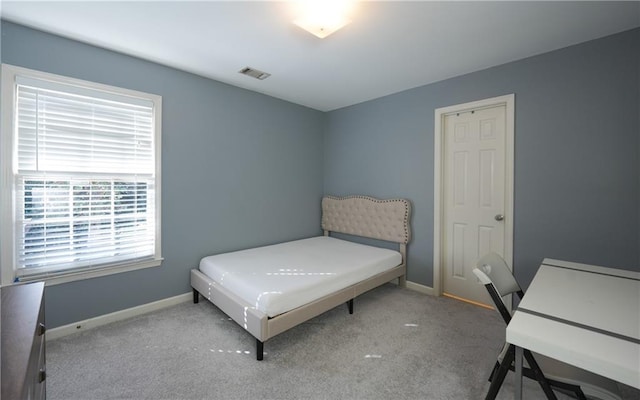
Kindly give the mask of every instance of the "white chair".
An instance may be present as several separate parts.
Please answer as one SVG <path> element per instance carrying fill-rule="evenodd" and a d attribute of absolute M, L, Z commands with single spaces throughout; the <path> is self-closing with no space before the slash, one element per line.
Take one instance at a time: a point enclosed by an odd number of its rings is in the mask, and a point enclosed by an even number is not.
<path fill-rule="evenodd" d="M 523 375 L 538 382 L 549 400 L 557 399 L 552 388 L 581 399 L 620 400 L 621 396 L 616 382 L 609 379 L 547 357 L 532 353 L 524 348 L 524 355 L 526 363 L 523 369 Z M 502 257 L 495 253 L 489 253 L 479 260 L 473 272 L 487 289 L 499 312 L 507 325 L 511 319 L 511 314 L 503 300 L 505 296 L 515 293 L 521 298 L 525 295 Z M 495 399 L 508 371 L 514 369 L 515 346 L 505 343 L 492 372 L 489 379 L 491 384 L 485 399 L 490 400 Z"/>

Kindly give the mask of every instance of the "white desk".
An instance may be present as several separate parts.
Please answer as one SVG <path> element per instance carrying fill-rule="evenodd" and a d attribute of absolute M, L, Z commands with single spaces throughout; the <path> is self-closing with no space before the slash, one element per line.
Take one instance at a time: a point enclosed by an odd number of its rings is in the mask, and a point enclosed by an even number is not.
<path fill-rule="evenodd" d="M 516 398 L 521 399 L 521 381 L 522 347 L 640 389 L 640 273 L 549 259 L 545 258 L 506 330 L 506 341 L 516 346 Z"/>

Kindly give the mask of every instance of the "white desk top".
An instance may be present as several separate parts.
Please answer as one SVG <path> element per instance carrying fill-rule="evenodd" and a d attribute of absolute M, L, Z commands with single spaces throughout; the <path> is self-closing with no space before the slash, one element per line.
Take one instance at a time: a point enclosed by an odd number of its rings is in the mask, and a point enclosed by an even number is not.
<path fill-rule="evenodd" d="M 545 259 L 525 295 L 507 328 L 507 342 L 585 369 L 640 389 L 640 273 L 554 260 Z"/>

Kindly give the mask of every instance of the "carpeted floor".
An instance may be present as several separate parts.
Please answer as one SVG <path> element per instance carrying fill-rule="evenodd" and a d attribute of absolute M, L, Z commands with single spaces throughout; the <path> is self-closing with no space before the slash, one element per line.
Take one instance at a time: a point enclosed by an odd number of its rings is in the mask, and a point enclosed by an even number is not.
<path fill-rule="evenodd" d="M 504 340 L 504 324 L 496 312 L 450 299 L 427 296 L 389 284 L 356 298 L 354 315 L 349 315 L 346 306 L 336 308 L 265 343 L 265 360 L 255 361 L 255 339 L 205 299 L 198 304 L 188 303 L 47 342 L 47 399 L 385 399 L 482 399 L 488 388 L 487 377 Z M 525 379 L 525 400 L 544 399 L 542 392 L 534 382 Z M 497 398 L 510 400 L 513 396 L 511 373 Z M 627 399 L 637 399 L 638 392 L 628 390 Z"/>

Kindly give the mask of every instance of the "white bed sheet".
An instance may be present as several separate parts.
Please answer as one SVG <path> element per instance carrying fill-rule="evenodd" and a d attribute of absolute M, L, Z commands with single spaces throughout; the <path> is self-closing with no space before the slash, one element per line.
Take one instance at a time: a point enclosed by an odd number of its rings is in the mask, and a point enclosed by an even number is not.
<path fill-rule="evenodd" d="M 402 263 L 402 255 L 397 251 L 359 244 L 327 236 L 321 236 L 262 247 L 204 257 L 199 264 L 200 271 L 268 316 L 273 317 L 291 310 L 397 266 Z"/>

